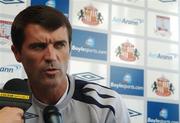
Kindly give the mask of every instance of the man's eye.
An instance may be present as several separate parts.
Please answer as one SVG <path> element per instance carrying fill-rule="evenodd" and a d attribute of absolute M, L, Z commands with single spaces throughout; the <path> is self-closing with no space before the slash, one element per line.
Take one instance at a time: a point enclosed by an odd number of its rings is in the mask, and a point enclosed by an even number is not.
<path fill-rule="evenodd" d="M 30 46 L 32 48 L 30 49 L 37 50 L 42 50 L 46 48 L 46 44 L 34 44 Z"/>
<path fill-rule="evenodd" d="M 54 46 L 56 49 L 60 49 L 64 47 L 65 47 L 65 43 L 61 42 L 56 42 L 54 45 Z"/>

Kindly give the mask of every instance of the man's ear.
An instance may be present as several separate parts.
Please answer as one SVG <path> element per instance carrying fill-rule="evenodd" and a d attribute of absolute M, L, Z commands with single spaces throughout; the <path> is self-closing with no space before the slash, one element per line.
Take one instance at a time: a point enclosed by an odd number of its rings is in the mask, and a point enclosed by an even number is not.
<path fill-rule="evenodd" d="M 15 57 L 18 62 L 21 62 L 21 54 L 19 50 L 13 45 L 12 44 L 11 49 L 13 52 Z"/>

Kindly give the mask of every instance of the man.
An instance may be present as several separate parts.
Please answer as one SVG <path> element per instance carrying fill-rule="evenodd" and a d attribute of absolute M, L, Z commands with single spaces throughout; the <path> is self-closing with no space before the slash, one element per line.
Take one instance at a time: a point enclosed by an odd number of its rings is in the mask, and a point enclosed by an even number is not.
<path fill-rule="evenodd" d="M 128 123 L 130 122 L 127 110 L 119 94 L 106 87 L 101 86 L 97 84 L 74 79 L 73 77 L 67 74 L 68 65 L 70 57 L 71 43 L 71 37 L 72 29 L 70 24 L 67 18 L 60 12 L 50 7 L 44 6 L 32 6 L 27 8 L 18 14 L 13 22 L 11 32 L 13 45 L 12 46 L 12 51 L 13 51 L 17 61 L 22 63 L 28 77 L 28 83 L 30 88 L 32 92 L 32 105 L 27 112 L 35 116 L 28 119 L 25 119 L 27 123 L 44 123 L 43 116 L 43 111 L 45 107 L 49 105 L 53 105 L 57 107 L 64 123 Z"/>

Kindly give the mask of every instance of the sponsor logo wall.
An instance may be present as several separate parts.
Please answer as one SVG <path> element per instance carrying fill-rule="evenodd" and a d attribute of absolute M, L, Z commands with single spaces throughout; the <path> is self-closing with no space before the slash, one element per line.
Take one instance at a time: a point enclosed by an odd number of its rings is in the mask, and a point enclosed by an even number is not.
<path fill-rule="evenodd" d="M 6 49 L 10 49 L 11 43 L 12 45 L 11 41 L 11 37 L 10 33 L 12 22 L 12 20 L 10 18 L 0 17 L 0 47 L 2 51 L 2 48 Z"/>
<path fill-rule="evenodd" d="M 131 8 L 118 5 L 114 5 L 113 3 L 112 7 L 111 16 L 112 14 L 111 21 L 111 28 L 113 32 L 114 32 L 114 31 L 123 33 L 132 34 L 143 36 L 144 34 L 144 26 L 145 22 L 144 17 L 144 12 L 143 10 Z M 134 14 L 135 13 L 137 14 Z"/>
<path fill-rule="evenodd" d="M 110 69 L 110 87 L 118 92 L 122 94 L 132 95 L 139 96 L 143 96 L 144 94 L 144 70 L 139 69 L 127 68 L 119 67 L 115 66 L 111 66 Z"/>
<path fill-rule="evenodd" d="M 67 16 L 68 16 L 69 10 L 69 0 L 32 0 L 30 1 L 31 5 L 40 5 L 38 4 L 50 6 L 57 9 L 58 10 L 62 12 Z"/>
<path fill-rule="evenodd" d="M 97 83 L 111 88 L 121 94 L 124 99 L 128 109 L 132 123 L 179 123 L 180 121 L 179 109 L 180 99 L 179 95 L 180 87 L 179 81 L 180 79 L 180 63 L 179 59 L 180 45 L 179 37 L 180 21 L 180 9 L 178 0 L 40 0 L 0 0 L 0 87 L 2 87 L 6 81 L 12 78 L 26 78 L 26 75 L 21 64 L 17 63 L 10 49 L 11 43 L 10 31 L 12 22 L 16 14 L 27 6 L 41 4 L 53 7 L 63 12 L 69 19 L 73 28 L 71 59 L 69 63 L 69 68 L 68 72 L 79 79 Z"/>
<path fill-rule="evenodd" d="M 148 114 L 147 119 L 147 123 L 179 123 L 179 108 L 178 104 L 165 103 L 159 102 L 154 102 L 148 101 L 147 106 L 147 110 Z"/>
<path fill-rule="evenodd" d="M 2 50 L 0 48 L 0 59 L 1 57 L 0 64 L 0 86 L 1 88 L 4 84 L 6 82 L 10 79 L 15 78 L 21 78 L 22 76 L 21 77 L 23 69 L 22 65 L 16 62 L 15 58 L 11 52 L 6 52 L 8 51 Z M 7 57 L 8 55 L 8 59 Z"/>
<path fill-rule="evenodd" d="M 84 58 L 94 59 L 103 60 L 107 61 L 107 34 L 105 33 L 92 32 L 88 31 L 82 30 L 73 29 L 72 34 L 72 56 Z"/>
<path fill-rule="evenodd" d="M 0 14 L 8 16 L 15 16 L 16 15 L 23 9 L 28 5 L 29 1 L 27 0 L 0 0 Z"/>
<path fill-rule="evenodd" d="M 140 99 L 134 99 L 128 98 L 124 98 L 126 104 L 128 108 L 129 113 L 130 115 L 131 123 L 144 123 L 144 101 Z"/>
<path fill-rule="evenodd" d="M 144 40 L 139 38 L 133 38 L 126 36 L 115 35 L 111 35 L 110 47 L 111 45 L 110 52 L 111 53 L 110 56 L 111 62 L 118 63 L 131 64 L 143 66 L 144 64 L 144 53 L 145 55 L 144 48 Z"/>

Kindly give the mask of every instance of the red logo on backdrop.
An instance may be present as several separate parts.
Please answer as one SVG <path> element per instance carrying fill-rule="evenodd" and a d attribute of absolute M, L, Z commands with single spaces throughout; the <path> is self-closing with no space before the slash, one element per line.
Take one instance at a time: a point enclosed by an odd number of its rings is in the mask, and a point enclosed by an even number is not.
<path fill-rule="evenodd" d="M 78 12 L 78 19 L 82 21 L 84 24 L 91 25 L 97 25 L 103 23 L 103 18 L 102 14 L 98 11 L 98 9 L 91 5 L 87 6 L 86 6 Z"/>
<path fill-rule="evenodd" d="M 121 45 L 117 47 L 115 53 L 116 51 L 116 56 L 120 58 L 121 60 L 128 61 L 134 61 L 139 59 L 140 54 L 137 48 L 132 44 L 128 41 L 125 42 L 121 44 Z"/>
<path fill-rule="evenodd" d="M 163 37 L 167 37 L 171 36 L 170 27 L 170 17 L 162 16 L 157 15 L 156 18 L 156 25 L 155 34 L 158 35 L 159 35 Z"/>
<path fill-rule="evenodd" d="M 156 82 L 155 80 L 152 86 L 152 91 L 156 93 L 157 95 L 162 96 L 169 96 L 174 93 L 174 89 L 175 91 L 173 84 L 171 83 L 170 82 L 168 79 L 163 76 L 162 76 L 158 78 L 157 77 Z"/>
<path fill-rule="evenodd" d="M 2 38 L 10 40 L 11 38 L 10 34 L 12 22 L 7 21 L 3 20 L 0 20 L 0 38 Z"/>

